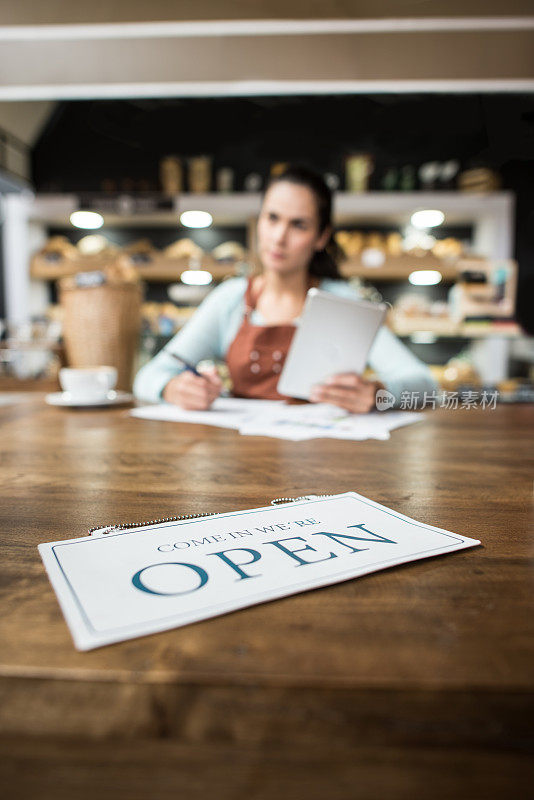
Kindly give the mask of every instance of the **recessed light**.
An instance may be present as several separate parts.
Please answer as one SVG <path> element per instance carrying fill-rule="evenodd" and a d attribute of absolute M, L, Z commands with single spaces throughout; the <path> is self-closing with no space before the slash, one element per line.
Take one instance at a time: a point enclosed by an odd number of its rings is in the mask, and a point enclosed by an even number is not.
<path fill-rule="evenodd" d="M 90 211 L 83 211 L 81 210 L 71 213 L 70 217 L 70 221 L 73 226 L 83 229 L 97 229 L 103 226 L 104 222 L 104 219 L 102 215 L 96 212 Z"/>
<path fill-rule="evenodd" d="M 212 281 L 212 274 L 206 270 L 197 269 L 193 270 L 185 270 L 181 275 L 181 280 L 184 284 L 201 286 L 210 284 Z"/>
<path fill-rule="evenodd" d="M 427 210 L 422 210 L 414 212 L 411 217 L 411 223 L 414 227 L 422 229 L 438 226 L 442 224 L 445 218 L 444 214 L 442 211 L 435 209 L 429 209 Z"/>
<path fill-rule="evenodd" d="M 210 226 L 213 221 L 212 215 L 205 211 L 193 210 L 182 212 L 180 217 L 180 221 L 183 226 L 191 228 L 205 228 Z"/>
<path fill-rule="evenodd" d="M 422 285 L 426 286 L 438 284 L 442 279 L 442 274 L 436 270 L 415 270 L 410 273 L 408 280 L 413 285 Z"/>

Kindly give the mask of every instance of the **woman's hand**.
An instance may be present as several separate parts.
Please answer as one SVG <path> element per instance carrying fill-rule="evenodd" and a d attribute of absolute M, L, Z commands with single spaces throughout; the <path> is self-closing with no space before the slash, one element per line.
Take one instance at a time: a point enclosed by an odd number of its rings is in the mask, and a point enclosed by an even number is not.
<path fill-rule="evenodd" d="M 186 370 L 179 375 L 171 379 L 164 388 L 162 396 L 165 401 L 187 410 L 207 410 L 222 391 L 222 382 L 215 368 L 210 368 L 202 371 L 202 376 L 197 376 L 191 370 Z"/>
<path fill-rule="evenodd" d="M 324 384 L 318 385 L 313 388 L 310 398 L 311 402 L 320 402 L 329 403 L 340 407 L 352 413 L 365 413 L 375 408 L 376 393 L 379 388 L 383 388 L 381 383 L 377 381 L 369 381 L 354 373 L 343 373 L 332 376 L 326 380 Z"/>

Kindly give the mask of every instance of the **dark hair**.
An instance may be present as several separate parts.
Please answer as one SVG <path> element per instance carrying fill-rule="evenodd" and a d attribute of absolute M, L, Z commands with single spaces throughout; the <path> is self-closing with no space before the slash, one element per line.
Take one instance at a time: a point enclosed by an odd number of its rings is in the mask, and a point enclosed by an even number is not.
<path fill-rule="evenodd" d="M 274 184 L 284 181 L 307 187 L 313 194 L 316 202 L 319 222 L 319 229 L 321 233 L 328 227 L 332 228 L 332 193 L 321 175 L 306 167 L 295 165 L 289 165 L 282 172 L 270 177 L 265 187 L 264 196 Z M 323 250 L 315 252 L 310 262 L 308 270 L 310 275 L 321 278 L 340 279 L 337 262 L 338 254 L 338 249 L 332 237 Z"/>

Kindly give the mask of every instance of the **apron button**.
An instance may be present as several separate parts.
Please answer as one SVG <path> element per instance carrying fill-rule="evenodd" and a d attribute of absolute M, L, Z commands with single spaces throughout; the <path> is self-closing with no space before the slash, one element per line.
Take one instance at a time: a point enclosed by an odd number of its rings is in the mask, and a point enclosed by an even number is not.
<path fill-rule="evenodd" d="M 279 363 L 275 363 L 273 366 L 273 372 L 276 373 L 280 373 L 282 368 L 280 364 Z"/>
<path fill-rule="evenodd" d="M 261 367 L 260 366 L 258 363 L 252 363 L 250 368 L 252 372 L 256 374 L 259 372 L 260 372 Z"/>
<path fill-rule="evenodd" d="M 272 356 L 275 361 L 277 361 L 281 360 L 282 356 L 283 355 L 281 351 L 277 350 L 273 352 Z"/>
<path fill-rule="evenodd" d="M 259 355 L 258 351 L 254 350 L 250 352 L 250 360 L 255 361 L 256 361 L 259 359 Z"/>

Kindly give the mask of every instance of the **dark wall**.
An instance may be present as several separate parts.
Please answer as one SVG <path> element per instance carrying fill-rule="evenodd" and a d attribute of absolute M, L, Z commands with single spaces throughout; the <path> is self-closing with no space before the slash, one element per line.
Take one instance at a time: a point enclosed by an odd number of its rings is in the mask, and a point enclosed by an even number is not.
<path fill-rule="evenodd" d="M 515 188 L 518 166 L 528 165 L 532 181 L 534 162 L 534 95 L 400 95 L 142 100 L 61 102 L 33 150 L 33 175 L 37 191 L 101 190 L 104 178 L 115 181 L 119 189 L 126 178 L 154 191 L 158 189 L 158 161 L 166 154 L 184 155 L 213 154 L 215 168 L 228 165 L 235 170 L 239 189 L 246 174 L 254 170 L 266 175 L 274 161 L 307 161 L 321 171 L 334 171 L 343 177 L 345 157 L 352 152 L 367 151 L 375 156 L 376 168 L 371 180 L 371 188 L 378 188 L 385 171 L 391 166 L 418 165 L 429 160 L 459 158 L 463 166 L 490 165 L 502 172 L 505 188 Z"/>

